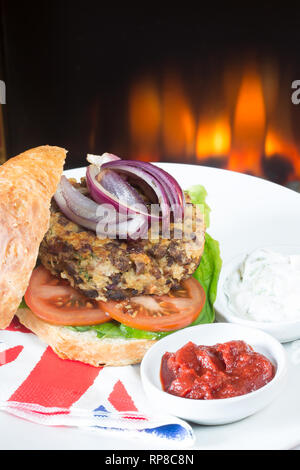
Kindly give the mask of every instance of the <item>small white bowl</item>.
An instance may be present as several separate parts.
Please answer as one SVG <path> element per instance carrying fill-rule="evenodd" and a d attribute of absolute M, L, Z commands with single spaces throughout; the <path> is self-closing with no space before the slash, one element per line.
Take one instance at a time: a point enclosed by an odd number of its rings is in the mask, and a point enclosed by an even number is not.
<path fill-rule="evenodd" d="M 184 419 L 197 423 L 207 425 L 217 425 L 231 423 L 252 415 L 271 403 L 280 392 L 284 386 L 287 368 L 286 353 L 281 344 L 274 338 L 263 331 L 234 324 L 224 323 L 200 325 L 183 329 L 160 340 L 147 352 L 141 364 L 141 376 L 144 389 L 146 394 L 155 408 Z M 253 392 L 241 396 L 224 399 L 201 400 L 189 399 L 175 396 L 163 391 L 160 380 L 160 369 L 162 356 L 166 352 L 175 352 L 189 341 L 193 342 L 198 345 L 212 345 L 232 340 L 242 340 L 252 346 L 256 352 L 264 354 L 275 366 L 275 376 L 268 384 Z"/>
<path fill-rule="evenodd" d="M 248 320 L 241 317 L 234 313 L 228 306 L 228 301 L 223 289 L 224 283 L 228 276 L 237 270 L 249 252 L 244 252 L 235 257 L 230 261 L 224 264 L 222 268 L 218 285 L 218 295 L 214 306 L 216 311 L 216 320 L 220 322 L 229 322 L 260 329 L 270 334 L 276 338 L 282 343 L 293 341 L 300 338 L 300 321 L 264 322 L 259 322 L 252 320 Z M 281 245 L 277 246 L 262 247 L 285 255 L 300 254 L 300 246 Z"/>

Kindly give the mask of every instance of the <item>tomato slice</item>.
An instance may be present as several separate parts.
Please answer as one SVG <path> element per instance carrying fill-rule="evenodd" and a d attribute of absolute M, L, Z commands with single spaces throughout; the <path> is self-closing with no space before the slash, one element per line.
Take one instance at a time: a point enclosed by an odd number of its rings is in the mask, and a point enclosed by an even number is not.
<path fill-rule="evenodd" d="M 112 318 L 130 327 L 150 331 L 169 331 L 179 329 L 189 325 L 197 318 L 203 307 L 205 302 L 205 291 L 196 279 L 191 278 L 181 283 L 181 289 L 162 296 L 137 296 L 125 301 L 119 302 L 112 301 L 106 302 L 99 302 L 102 306 L 103 310 L 107 311 Z"/>
<path fill-rule="evenodd" d="M 99 302 L 88 298 L 71 287 L 67 281 L 55 277 L 46 269 L 42 266 L 38 266 L 33 272 L 25 296 L 25 301 L 28 306 L 37 317 L 51 324 L 69 326 L 83 326 L 104 323 L 111 320 L 108 314 L 99 306 Z"/>

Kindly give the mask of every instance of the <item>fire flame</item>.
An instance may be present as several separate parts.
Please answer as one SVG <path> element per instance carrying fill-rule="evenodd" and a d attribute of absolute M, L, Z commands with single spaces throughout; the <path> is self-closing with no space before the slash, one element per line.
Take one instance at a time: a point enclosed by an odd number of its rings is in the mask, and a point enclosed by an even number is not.
<path fill-rule="evenodd" d="M 130 132 L 133 144 L 132 154 L 134 158 L 147 161 L 150 160 L 158 160 L 159 132 L 161 121 L 161 109 L 158 89 L 156 83 L 149 79 L 146 79 L 132 87 L 129 100 L 129 120 Z"/>
<path fill-rule="evenodd" d="M 282 107 L 276 103 L 277 98 L 273 92 L 272 98 L 264 90 L 265 78 L 253 64 L 245 68 L 240 80 L 233 83 L 239 83 L 238 87 L 234 85 L 236 90 L 226 108 L 214 116 L 210 114 L 203 117 L 203 110 L 197 108 L 182 83 L 175 75 L 167 75 L 163 81 L 163 87 L 158 87 L 158 81 L 148 78 L 136 83 L 131 89 L 129 99 L 129 124 L 131 140 L 132 157 L 148 161 L 156 161 L 164 158 L 188 162 L 198 161 L 208 163 L 210 158 L 219 159 L 222 165 L 231 170 L 262 176 L 274 159 L 279 169 L 284 167 L 288 178 L 300 178 L 300 154 L 292 134 L 289 119 L 284 119 L 288 123 L 284 126 L 280 115 L 279 123 L 285 132 L 273 126 L 273 117 Z M 284 158 L 289 162 L 285 167 L 281 163 Z M 197 122 L 196 116 L 200 113 L 201 117 Z"/>
<path fill-rule="evenodd" d="M 226 116 L 218 118 L 214 121 L 200 122 L 198 126 L 196 144 L 196 155 L 199 160 L 207 160 L 208 157 L 226 157 L 230 151 L 231 137 L 231 133 L 229 120 Z"/>
<path fill-rule="evenodd" d="M 184 89 L 179 80 L 173 77 L 167 77 L 164 84 L 162 103 L 163 116 L 162 131 L 163 145 L 164 151 L 167 156 L 178 157 L 185 157 L 193 156 L 195 151 L 195 133 L 196 129 L 195 120 L 190 105 L 184 92 Z"/>
<path fill-rule="evenodd" d="M 266 119 L 266 113 L 263 93 L 262 82 L 260 77 L 255 69 L 251 69 L 246 71 L 242 79 L 238 95 L 237 102 L 234 114 L 233 131 L 233 147 L 230 154 L 228 168 L 234 170 L 242 172 L 251 172 L 257 175 L 261 175 L 261 158 L 263 154 Z"/>

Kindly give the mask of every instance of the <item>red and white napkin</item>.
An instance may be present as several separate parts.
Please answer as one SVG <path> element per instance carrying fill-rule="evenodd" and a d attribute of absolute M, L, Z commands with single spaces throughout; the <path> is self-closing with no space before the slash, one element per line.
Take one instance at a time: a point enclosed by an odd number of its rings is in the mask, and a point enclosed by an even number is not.
<path fill-rule="evenodd" d="M 42 425 L 82 427 L 98 432 L 115 433 L 126 433 L 126 439 L 130 434 L 134 439 L 141 438 L 147 442 L 154 441 L 183 448 L 190 447 L 194 441 L 193 429 L 184 421 L 170 416 L 163 416 L 154 412 L 142 389 L 138 366 L 96 368 L 76 361 L 62 360 L 36 336 L 14 319 L 10 327 L 0 333 L 0 409 Z"/>

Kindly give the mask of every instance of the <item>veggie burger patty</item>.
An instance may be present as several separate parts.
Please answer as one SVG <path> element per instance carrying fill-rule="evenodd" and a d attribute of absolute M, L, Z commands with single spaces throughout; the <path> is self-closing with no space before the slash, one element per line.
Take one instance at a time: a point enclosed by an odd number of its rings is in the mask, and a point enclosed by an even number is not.
<path fill-rule="evenodd" d="M 68 280 L 72 286 L 90 298 L 98 300 L 114 300 L 119 301 L 136 295 L 147 294 L 162 295 L 168 293 L 170 289 L 179 287 L 181 281 L 188 278 L 193 274 L 200 262 L 204 247 L 205 235 L 205 227 L 203 218 L 197 220 L 197 230 L 195 234 L 191 219 L 182 239 L 154 239 L 124 240 L 97 237 L 96 233 L 85 229 L 66 218 L 60 211 L 53 201 L 51 210 L 50 227 L 41 244 L 39 255 L 42 264 L 53 274 Z M 71 180 L 72 184 L 83 192 L 87 192 L 84 178 L 81 183 Z M 175 226 L 171 223 L 171 230 Z"/>

